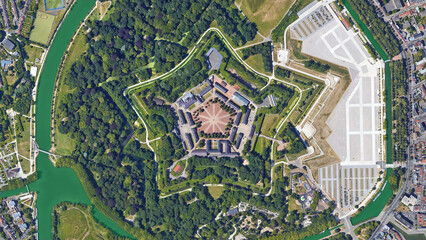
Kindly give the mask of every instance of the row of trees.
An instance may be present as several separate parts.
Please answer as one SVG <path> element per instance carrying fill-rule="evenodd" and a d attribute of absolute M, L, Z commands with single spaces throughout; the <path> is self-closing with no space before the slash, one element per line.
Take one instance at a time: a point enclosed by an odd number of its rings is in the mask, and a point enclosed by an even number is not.
<path fill-rule="evenodd" d="M 397 61 L 395 62 L 391 62 L 389 66 L 391 71 L 392 81 L 392 89 L 393 121 L 393 126 L 389 126 L 396 130 L 393 134 L 392 140 L 394 148 L 393 149 L 393 160 L 401 162 L 407 160 L 407 150 L 409 142 L 408 135 L 409 137 L 409 124 L 410 124 L 408 112 L 409 108 L 409 101 L 407 98 L 407 93 L 408 89 L 406 80 L 407 78 L 406 67 L 402 61 Z"/>
<path fill-rule="evenodd" d="M 313 60 L 307 60 L 309 61 L 304 61 L 304 66 L 307 68 L 313 69 L 313 70 L 324 73 L 328 71 L 330 68 L 330 66 L 326 64 L 322 64 L 321 62 Z"/>
<path fill-rule="evenodd" d="M 361 21 L 367 25 L 372 33 L 375 39 L 385 51 L 389 56 L 394 56 L 400 53 L 399 44 L 397 39 L 393 33 L 391 29 L 385 22 L 382 18 L 378 17 L 375 8 L 369 1 L 359 0 L 349 0 L 351 7 L 356 11 L 359 16 Z"/>

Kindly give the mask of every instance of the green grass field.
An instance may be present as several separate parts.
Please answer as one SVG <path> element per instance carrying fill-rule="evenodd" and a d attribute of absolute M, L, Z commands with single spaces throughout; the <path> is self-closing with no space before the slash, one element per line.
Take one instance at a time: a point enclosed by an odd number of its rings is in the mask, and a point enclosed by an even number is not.
<path fill-rule="evenodd" d="M 47 45 L 55 17 L 54 15 L 48 14 L 37 10 L 37 14 L 36 19 L 34 23 L 34 29 L 31 31 L 30 40 L 36 42 L 46 45 Z"/>
<path fill-rule="evenodd" d="M 63 0 L 44 0 L 46 8 L 46 10 L 56 9 L 65 7 Z"/>
<path fill-rule="evenodd" d="M 263 124 L 262 123 L 261 133 L 267 136 L 273 137 L 275 135 L 275 131 L 274 130 L 277 124 L 279 119 L 279 115 L 277 114 L 266 114 L 265 117 Z"/>
<path fill-rule="evenodd" d="M 236 2 L 240 7 L 249 20 L 256 23 L 259 32 L 264 36 L 269 36 L 270 32 L 276 27 L 295 1 L 296 0 L 240 0 Z"/>
<path fill-rule="evenodd" d="M 89 224 L 84 214 L 81 210 L 77 209 L 71 209 L 61 213 L 59 218 L 58 235 L 60 239 L 83 239 L 84 235 L 89 231 Z"/>
<path fill-rule="evenodd" d="M 24 47 L 26 52 L 28 56 L 28 61 L 35 63 L 36 58 L 38 58 L 40 59 L 44 50 L 41 48 L 36 47 L 29 45 L 27 45 Z"/>
<path fill-rule="evenodd" d="M 59 239 L 67 240 L 98 239 L 110 239 L 110 237 L 114 235 L 111 231 L 103 226 L 94 219 L 91 212 L 91 209 L 83 206 L 68 206 L 68 210 L 58 213 L 59 223 L 57 227 Z"/>
<path fill-rule="evenodd" d="M 246 63 L 254 69 L 262 73 L 268 73 L 265 70 L 261 54 L 257 54 L 249 57 L 245 60 Z"/>
<path fill-rule="evenodd" d="M 55 127 L 55 153 L 59 154 L 60 155 L 66 156 L 71 154 L 75 147 L 75 141 L 68 136 L 59 132 L 57 125 Z M 59 123 L 56 124 L 60 124 L 60 121 Z"/>
<path fill-rule="evenodd" d="M 270 146 L 272 142 L 271 140 L 266 139 L 262 137 L 259 137 L 256 142 L 255 149 L 255 150 L 257 153 L 262 154 L 265 149 L 269 147 L 270 147 Z"/>
<path fill-rule="evenodd" d="M 224 190 L 224 187 L 218 186 L 208 186 L 208 190 L 211 195 L 213 198 L 214 199 L 218 199 L 220 197 Z"/>
<path fill-rule="evenodd" d="M 22 121 L 23 131 L 21 131 L 17 133 L 18 137 L 17 139 L 18 147 L 18 153 L 28 158 L 29 158 L 30 152 L 30 124 L 29 119 L 25 118 L 26 117 L 21 117 Z"/>

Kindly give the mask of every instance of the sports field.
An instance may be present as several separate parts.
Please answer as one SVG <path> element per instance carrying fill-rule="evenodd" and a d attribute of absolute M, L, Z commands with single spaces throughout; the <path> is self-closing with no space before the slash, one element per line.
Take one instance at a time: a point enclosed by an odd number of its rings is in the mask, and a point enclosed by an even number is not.
<path fill-rule="evenodd" d="M 34 29 L 31 31 L 30 40 L 36 42 L 46 45 L 47 45 L 49 38 L 50 33 L 52 28 L 55 17 L 54 15 L 48 14 L 37 10 L 37 14 L 36 19 L 34 23 Z"/>
<path fill-rule="evenodd" d="M 251 21 L 256 23 L 258 30 L 263 36 L 267 37 L 274 28 L 278 25 L 289 9 L 294 2 L 294 0 L 238 0 L 236 2 L 240 7 L 243 12 L 248 18 Z"/>
<path fill-rule="evenodd" d="M 44 0 L 46 10 L 58 9 L 63 8 L 65 7 L 64 0 Z"/>

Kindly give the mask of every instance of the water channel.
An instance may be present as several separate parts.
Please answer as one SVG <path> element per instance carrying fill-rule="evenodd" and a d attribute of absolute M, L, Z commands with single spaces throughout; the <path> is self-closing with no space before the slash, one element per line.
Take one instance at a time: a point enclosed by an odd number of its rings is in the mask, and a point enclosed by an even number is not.
<path fill-rule="evenodd" d="M 51 146 L 51 113 L 53 90 L 55 82 L 55 78 L 57 74 L 61 59 L 74 33 L 85 17 L 94 6 L 96 0 L 78 0 L 70 11 L 57 33 L 55 38 L 52 43 L 42 70 L 37 91 L 36 106 L 36 139 L 40 149 L 49 150 Z M 52 239 L 52 210 L 55 205 L 65 201 L 92 205 L 80 181 L 74 171 L 68 168 L 55 168 L 46 154 L 40 153 L 37 158 L 37 164 L 38 180 L 28 186 L 30 190 L 38 192 L 38 198 L 36 202 L 38 225 L 39 240 Z M 128 233 L 123 230 L 114 222 L 105 216 L 97 209 L 93 207 L 93 214 L 95 219 L 118 235 L 123 236 L 131 237 Z M 2 193 L 0 197 L 6 197 L 19 194 L 27 191 L 26 187 Z"/>

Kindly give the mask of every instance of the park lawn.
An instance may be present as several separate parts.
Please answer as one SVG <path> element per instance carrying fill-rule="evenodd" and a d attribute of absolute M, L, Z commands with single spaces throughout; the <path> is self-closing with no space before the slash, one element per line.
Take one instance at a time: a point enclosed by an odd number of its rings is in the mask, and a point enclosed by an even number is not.
<path fill-rule="evenodd" d="M 8 85 L 13 85 L 18 79 L 17 74 L 15 73 L 11 75 L 9 75 L 10 70 L 9 72 L 1 77 L 6 78 Z"/>
<path fill-rule="evenodd" d="M 70 209 L 59 214 L 59 218 L 58 235 L 60 239 L 83 239 L 84 235 L 89 231 L 89 224 L 88 219 L 86 219 L 85 215 L 81 210 L 77 209 Z"/>
<path fill-rule="evenodd" d="M 60 155 L 70 155 L 75 148 L 75 140 L 71 138 L 65 134 L 60 133 L 58 129 L 57 124 L 60 124 L 60 119 L 55 126 L 55 153 L 59 154 Z"/>
<path fill-rule="evenodd" d="M 65 7 L 64 0 L 44 0 L 45 2 L 45 4 L 46 10 L 50 10 L 55 9 L 63 8 Z"/>
<path fill-rule="evenodd" d="M 64 76 L 68 73 L 71 68 L 72 64 L 76 62 L 86 51 L 88 49 L 88 45 L 85 41 L 85 36 L 83 33 L 83 28 L 81 28 L 79 32 L 76 36 L 70 49 L 65 61 L 64 60 L 62 72 L 60 78 L 60 84 L 63 84 Z"/>
<path fill-rule="evenodd" d="M 51 32 L 54 20 L 55 20 L 55 16 L 50 14 L 39 11 L 37 11 L 36 18 L 36 19 L 34 23 L 34 29 L 31 31 L 30 40 L 36 42 L 46 45 L 47 45 L 49 40 L 49 36 Z"/>
<path fill-rule="evenodd" d="M 28 118 L 24 117 L 22 117 L 22 123 L 24 130 L 17 134 L 21 136 L 17 138 L 18 149 L 18 153 L 23 156 L 29 158 L 30 156 L 30 122 Z"/>
<path fill-rule="evenodd" d="M 278 122 L 279 116 L 278 114 L 266 114 L 261 128 L 261 133 L 267 136 L 273 137 L 275 134 L 275 127 L 276 127 Z"/>
<path fill-rule="evenodd" d="M 302 210 L 301 205 L 297 204 L 295 199 L 291 197 L 289 197 L 289 210 L 290 212 L 296 210 L 299 212 L 303 211 Z"/>
<path fill-rule="evenodd" d="M 263 36 L 268 37 L 273 29 L 279 24 L 281 20 L 286 14 L 292 5 L 296 0 L 240 0 L 240 7 L 243 12 L 248 18 L 252 22 L 256 23 L 258 30 Z"/>
<path fill-rule="evenodd" d="M 76 37 L 67 57 L 64 63 L 62 72 L 60 77 L 57 95 L 57 99 L 55 103 L 55 112 L 57 112 L 59 104 L 67 94 L 74 91 L 67 86 L 64 82 L 64 77 L 68 72 L 74 62 L 76 62 L 81 55 L 87 50 L 88 46 L 85 42 L 83 33 L 79 32 Z M 61 119 L 55 119 L 56 123 L 55 124 L 55 141 L 56 145 L 54 151 L 60 155 L 70 155 L 75 147 L 75 141 L 68 136 L 59 132 L 57 125 L 60 124 Z M 80 47 L 74 47 L 78 45 Z"/>
<path fill-rule="evenodd" d="M 262 154 L 264 150 L 270 146 L 271 144 L 271 140 L 263 138 L 264 137 L 258 137 L 256 141 L 255 150 L 257 153 Z"/>
<path fill-rule="evenodd" d="M 27 45 L 24 47 L 26 52 L 28 56 L 28 61 L 34 63 L 35 63 L 36 58 L 38 58 L 40 59 L 44 50 L 44 49 L 38 47 L 30 46 L 32 45 Z"/>
<path fill-rule="evenodd" d="M 58 235 L 60 239 L 67 239 L 71 240 L 78 239 L 107 239 L 107 235 L 108 236 L 114 235 L 111 231 L 103 226 L 94 219 L 90 210 L 90 208 L 86 208 L 78 206 L 76 207 L 72 206 L 68 206 L 68 210 L 59 213 L 58 215 L 59 223 L 57 227 L 58 231 Z"/>
<path fill-rule="evenodd" d="M 208 190 L 210 194 L 215 200 L 219 198 L 223 192 L 224 191 L 224 187 L 220 186 L 208 186 Z"/>
<path fill-rule="evenodd" d="M 269 72 L 265 71 L 264 64 L 263 65 L 262 55 L 261 54 L 257 54 L 249 57 L 245 60 L 246 63 L 254 69 L 258 71 L 259 72 L 263 73 L 267 73 Z"/>

